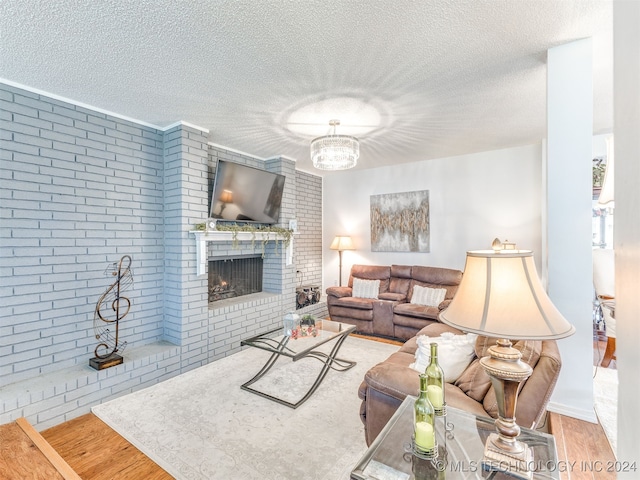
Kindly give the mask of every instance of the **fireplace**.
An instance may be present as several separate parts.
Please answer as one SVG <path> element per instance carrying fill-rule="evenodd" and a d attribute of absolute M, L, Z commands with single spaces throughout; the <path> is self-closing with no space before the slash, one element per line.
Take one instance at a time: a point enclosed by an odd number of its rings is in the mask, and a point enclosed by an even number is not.
<path fill-rule="evenodd" d="M 209 258 L 209 302 L 214 302 L 253 293 L 257 293 L 262 291 L 262 257 L 252 255 L 248 256 L 244 256 L 217 258 Z"/>
<path fill-rule="evenodd" d="M 227 257 L 209 260 L 209 271 L 208 282 L 209 290 L 208 301 L 212 302 L 250 294 L 262 292 L 263 263 L 263 259 L 259 256 L 247 256 Z"/>

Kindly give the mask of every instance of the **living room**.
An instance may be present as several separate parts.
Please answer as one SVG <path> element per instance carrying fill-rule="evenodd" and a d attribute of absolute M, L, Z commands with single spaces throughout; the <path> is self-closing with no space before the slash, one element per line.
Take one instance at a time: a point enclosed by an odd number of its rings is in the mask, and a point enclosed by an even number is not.
<path fill-rule="evenodd" d="M 93 404 L 175 376 L 239 351 L 241 337 L 279 323 L 295 302 L 295 287 L 304 271 L 304 283 L 322 283 L 323 289 L 337 283 L 339 255 L 328 247 L 336 234 L 351 234 L 357 250 L 344 253 L 343 279 L 353 264 L 420 264 L 462 269 L 467 249 L 487 248 L 494 237 L 506 238 L 535 251 L 538 271 L 545 272 L 545 249 L 543 160 L 545 143 L 518 145 L 505 141 L 504 147 L 389 166 L 320 175 L 296 169 L 297 162 L 275 150 L 268 160 L 238 151 L 236 145 L 212 143 L 210 127 L 193 125 L 198 119 L 175 118 L 179 123 L 160 129 L 150 123 L 132 121 L 104 105 L 97 109 L 72 98 L 41 90 L 36 86 L 8 81 L 2 83 L 3 115 L 10 111 L 10 138 L 3 136 L 3 155 L 10 150 L 12 157 L 3 157 L 3 191 L 13 194 L 3 199 L 3 266 L 2 349 L 2 424 L 24 415 L 42 429 L 87 411 Z M 238 307 L 223 307 L 212 313 L 206 298 L 206 279 L 196 275 L 196 235 L 189 232 L 208 217 L 212 181 L 217 157 L 261 167 L 287 176 L 280 226 L 296 218 L 301 233 L 293 236 L 293 262 L 273 251 L 281 283 L 253 317 L 269 316 L 269 321 L 250 329 L 240 320 L 237 333 L 229 329 L 222 314 L 234 314 Z M 121 326 L 128 364 L 101 372 L 66 375 L 80 365 L 84 368 L 96 345 L 92 324 L 95 302 L 108 283 L 103 273 L 107 264 L 118 261 L 124 255 L 133 255 L 135 308 Z M 370 252 L 369 233 L 370 195 L 429 190 L 431 239 L 430 252 L 414 255 Z M 636 364 L 637 354 L 621 339 L 617 356 L 622 378 Z M 564 351 L 566 375 L 573 373 L 572 361 L 590 355 L 590 346 Z M 573 396 L 589 395 L 590 386 L 582 385 L 566 397 L 551 401 L 571 410 Z M 620 429 L 622 452 L 637 444 L 629 422 Z M 589 147 L 593 155 L 603 155 L 604 137 L 596 134 Z M 619 320 L 631 339 L 638 331 L 624 321 L 634 317 L 631 309 Z M 590 364 L 578 366 L 580 377 L 590 376 Z M 588 399 L 574 413 L 588 416 Z M 621 415 L 630 396 L 621 389 Z M 616 203 L 624 226 L 624 201 Z M 630 206 L 638 195 L 628 191 Z"/>

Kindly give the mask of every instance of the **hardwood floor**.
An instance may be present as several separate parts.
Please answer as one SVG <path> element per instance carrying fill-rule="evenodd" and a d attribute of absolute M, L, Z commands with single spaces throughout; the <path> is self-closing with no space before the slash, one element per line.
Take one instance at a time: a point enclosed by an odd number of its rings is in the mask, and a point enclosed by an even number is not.
<path fill-rule="evenodd" d="M 41 434 L 83 480 L 121 480 L 130 479 L 161 480 L 174 478 L 94 415 L 90 413 L 41 432 Z"/>
<path fill-rule="evenodd" d="M 72 468 L 85 480 L 106 480 L 169 479 L 173 478 L 136 448 L 91 413 L 41 432 L 42 435 Z M 601 425 L 582 421 L 561 415 L 550 413 L 549 418 L 549 429 L 556 439 L 561 480 L 580 480 L 593 479 L 604 480 L 616 478 L 615 473 L 609 474 L 598 468 L 616 460 Z M 599 365 L 607 341 L 600 341 L 594 335 L 594 365 Z M 616 364 L 614 360 L 608 368 L 615 368 Z"/>
<path fill-rule="evenodd" d="M 607 466 L 615 464 L 615 456 L 608 441 L 601 425 L 582 421 L 569 417 L 553 413 L 549 413 L 549 430 L 554 435 L 556 442 L 561 480 L 607 480 L 616 478 L 616 472 L 607 472 Z M 606 336 L 600 332 L 594 332 L 593 349 L 593 366 L 599 366 L 602 360 L 606 346 Z M 616 369 L 616 361 L 612 360 L 608 368 Z"/>

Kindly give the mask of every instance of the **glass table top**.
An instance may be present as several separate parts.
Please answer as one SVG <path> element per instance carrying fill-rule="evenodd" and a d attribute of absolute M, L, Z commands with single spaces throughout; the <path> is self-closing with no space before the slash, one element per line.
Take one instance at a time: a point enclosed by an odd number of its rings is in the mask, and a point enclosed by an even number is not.
<path fill-rule="evenodd" d="M 436 431 L 439 450 L 438 458 L 432 462 L 415 457 L 411 452 L 411 443 L 413 416 L 413 404 L 416 397 L 408 396 L 369 448 L 351 474 L 352 480 L 381 480 L 482 479 L 514 479 L 504 472 L 484 471 L 482 461 L 486 438 L 495 431 L 494 419 L 481 417 L 447 406 L 447 415 L 443 417 L 436 417 Z M 533 451 L 533 460 L 530 465 L 534 479 L 560 479 L 559 472 L 562 466 L 557 460 L 555 440 L 551 435 L 523 428 L 518 439 L 528 445 Z M 445 420 L 448 426 L 449 431 L 445 431 Z"/>
<path fill-rule="evenodd" d="M 278 352 L 283 356 L 290 357 L 295 361 L 306 356 L 312 350 L 340 336 L 346 336 L 355 330 L 356 326 L 328 320 L 316 320 L 315 325 L 315 329 L 301 333 L 296 337 L 292 336 L 288 338 L 284 336 L 282 327 L 261 334 L 241 341 L 241 346 L 250 346 L 268 351 L 274 353 Z"/>

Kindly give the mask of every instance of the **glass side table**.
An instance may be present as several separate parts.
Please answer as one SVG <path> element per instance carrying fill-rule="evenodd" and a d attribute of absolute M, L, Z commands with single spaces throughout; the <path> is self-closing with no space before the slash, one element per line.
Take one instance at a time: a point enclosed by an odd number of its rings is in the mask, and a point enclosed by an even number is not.
<path fill-rule="evenodd" d="M 485 439 L 495 431 L 494 420 L 486 417 L 479 417 L 464 411 L 447 406 L 447 417 L 436 417 L 437 440 L 439 447 L 438 459 L 432 461 L 419 459 L 411 453 L 411 443 L 413 415 L 413 404 L 416 397 L 407 396 L 401 405 L 363 456 L 351 474 L 351 480 L 392 480 L 479 479 L 514 480 L 511 476 L 503 472 L 483 470 L 482 462 Z M 523 428 L 518 440 L 525 442 L 533 451 L 533 461 L 531 465 L 534 479 L 548 479 L 559 480 L 560 476 L 554 436 Z M 448 426 L 445 432 L 445 421 Z"/>
<path fill-rule="evenodd" d="M 241 385 L 241 389 L 245 390 L 269 399 L 294 409 L 298 407 L 308 399 L 316 390 L 322 382 L 330 369 L 338 371 L 345 371 L 355 366 L 356 362 L 338 358 L 337 355 L 346 338 L 357 328 L 353 325 L 327 320 L 320 320 L 316 322 L 316 330 L 313 335 L 294 338 L 290 336 L 283 336 L 283 326 L 241 341 L 241 346 L 249 346 L 267 351 L 272 354 L 262 368 L 252 379 Z M 289 357 L 295 362 L 303 358 L 315 358 L 324 364 L 315 381 L 306 394 L 295 403 L 287 401 L 250 387 L 270 371 L 280 357 Z M 329 355 L 316 349 L 320 346 L 334 340 L 334 345 Z"/>

